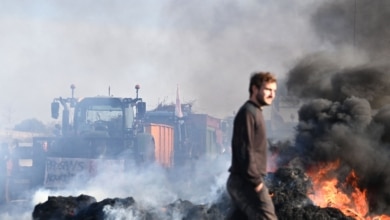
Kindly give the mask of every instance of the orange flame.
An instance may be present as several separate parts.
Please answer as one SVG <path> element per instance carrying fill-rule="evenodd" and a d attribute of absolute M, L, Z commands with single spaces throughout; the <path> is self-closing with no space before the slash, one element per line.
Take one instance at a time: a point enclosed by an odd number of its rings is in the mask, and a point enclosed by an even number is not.
<path fill-rule="evenodd" d="M 364 220 L 390 220 L 390 216 L 384 215 L 372 217 L 368 217 L 369 211 L 365 188 L 362 190 L 357 186 L 358 178 L 354 170 L 350 173 L 344 182 L 340 182 L 337 180 L 335 171 L 339 166 L 339 161 L 321 165 L 312 168 L 306 173 L 312 178 L 314 193 L 307 196 L 317 205 L 321 207 L 333 207 L 342 211 L 345 215 Z M 351 192 L 347 193 L 341 190 L 341 186 L 353 188 Z"/>

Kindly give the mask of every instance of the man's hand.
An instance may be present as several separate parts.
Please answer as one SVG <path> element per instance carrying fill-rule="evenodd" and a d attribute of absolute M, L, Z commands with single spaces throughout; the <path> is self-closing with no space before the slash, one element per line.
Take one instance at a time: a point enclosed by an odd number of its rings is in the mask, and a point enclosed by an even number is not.
<path fill-rule="evenodd" d="M 263 187 L 263 182 L 261 183 L 257 186 L 256 186 L 255 190 L 256 192 L 260 192 Z"/>

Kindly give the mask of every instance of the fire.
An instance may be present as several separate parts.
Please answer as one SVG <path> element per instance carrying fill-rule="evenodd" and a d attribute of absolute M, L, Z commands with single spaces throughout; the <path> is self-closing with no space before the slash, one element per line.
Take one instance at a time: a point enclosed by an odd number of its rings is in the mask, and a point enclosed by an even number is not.
<path fill-rule="evenodd" d="M 390 217 L 385 215 L 380 215 L 382 216 L 375 217 L 371 220 L 390 220 Z"/>
<path fill-rule="evenodd" d="M 336 171 L 339 166 L 339 161 L 321 165 L 311 168 L 307 173 L 312 180 L 314 193 L 307 196 L 317 205 L 321 207 L 333 207 L 342 211 L 345 215 L 353 217 L 356 219 L 373 220 L 390 220 L 390 216 L 384 215 L 372 217 L 369 217 L 369 205 L 367 201 L 366 193 L 365 189 L 361 190 L 358 186 L 358 177 L 354 171 L 350 172 L 346 179 L 341 183 L 336 177 Z"/>

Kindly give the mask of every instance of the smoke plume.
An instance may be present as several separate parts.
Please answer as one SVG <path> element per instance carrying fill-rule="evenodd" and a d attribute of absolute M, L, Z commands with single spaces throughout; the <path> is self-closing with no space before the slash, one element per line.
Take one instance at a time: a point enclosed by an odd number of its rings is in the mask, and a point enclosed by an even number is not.
<path fill-rule="evenodd" d="M 390 189 L 390 173 L 387 168 L 390 155 L 389 144 L 389 128 L 390 116 L 389 112 L 390 90 L 390 71 L 388 62 L 382 62 L 388 58 L 390 50 L 388 42 L 389 36 L 389 28 L 386 24 L 386 17 L 390 17 L 390 6 L 387 1 L 350 1 L 332 1 L 322 4 L 312 18 L 312 24 L 318 35 L 323 41 L 332 44 L 332 51 L 321 51 L 304 56 L 288 73 L 286 84 L 289 94 L 300 98 L 303 103 L 298 113 L 299 117 L 299 124 L 297 125 L 295 143 L 293 147 L 302 164 L 307 168 L 319 163 L 340 161 L 338 176 L 340 180 L 345 178 L 350 171 L 355 171 L 358 177 L 358 188 L 366 189 L 371 213 L 390 213 L 389 205 Z"/>

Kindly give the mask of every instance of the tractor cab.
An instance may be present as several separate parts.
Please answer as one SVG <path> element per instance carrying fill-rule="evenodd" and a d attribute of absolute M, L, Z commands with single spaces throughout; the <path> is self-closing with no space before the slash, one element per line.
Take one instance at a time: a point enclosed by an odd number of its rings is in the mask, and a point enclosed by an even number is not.
<path fill-rule="evenodd" d="M 130 131 L 133 127 L 135 115 L 131 99 L 125 99 L 110 97 L 95 97 L 91 98 L 85 98 L 80 100 L 77 105 L 74 112 L 74 130 L 78 136 L 93 133 L 99 133 L 106 134 L 112 137 L 118 136 L 122 136 L 123 131 Z"/>

